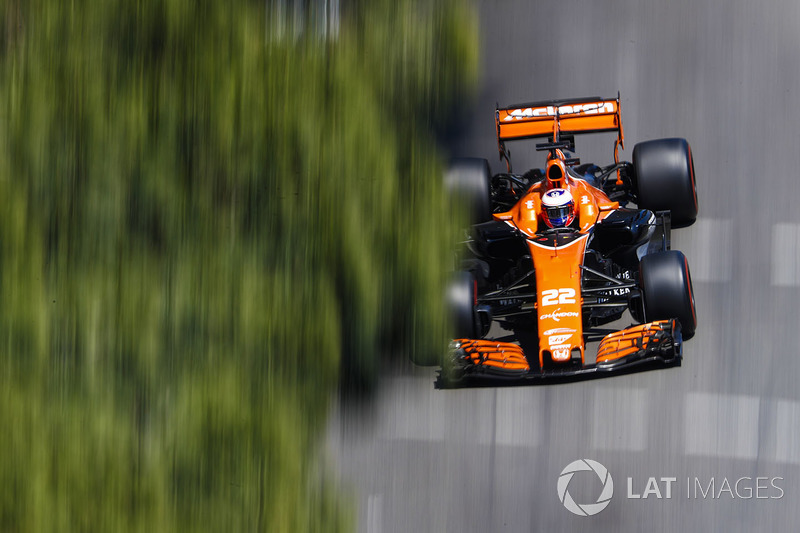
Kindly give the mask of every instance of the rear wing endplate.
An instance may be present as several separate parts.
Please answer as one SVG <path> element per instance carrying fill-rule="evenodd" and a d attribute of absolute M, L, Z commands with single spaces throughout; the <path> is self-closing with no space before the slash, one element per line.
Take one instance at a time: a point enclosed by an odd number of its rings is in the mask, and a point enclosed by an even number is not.
<path fill-rule="evenodd" d="M 559 143 L 559 136 L 581 133 L 618 132 L 615 144 L 615 162 L 618 162 L 618 147 L 624 147 L 624 136 L 622 127 L 620 99 L 618 94 L 616 98 L 591 97 L 569 100 L 551 101 L 523 104 L 496 108 L 496 124 L 498 144 L 501 160 L 505 159 L 510 171 L 509 153 L 505 146 L 505 141 L 549 137 L 553 143 Z"/>

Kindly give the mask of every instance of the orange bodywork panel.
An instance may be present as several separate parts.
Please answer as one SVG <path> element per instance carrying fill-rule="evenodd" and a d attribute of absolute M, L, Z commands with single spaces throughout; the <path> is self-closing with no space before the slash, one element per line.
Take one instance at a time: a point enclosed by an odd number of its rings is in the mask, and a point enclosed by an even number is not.
<path fill-rule="evenodd" d="M 665 342 L 673 342 L 673 332 L 676 326 L 676 320 L 662 320 L 636 326 L 610 334 L 603 338 L 598 349 L 597 363 L 609 362 L 647 350 L 653 350 Z"/>
<path fill-rule="evenodd" d="M 619 101 L 612 99 L 592 99 L 573 101 L 565 105 L 542 105 L 533 104 L 529 106 L 521 105 L 496 109 L 496 122 L 498 142 L 509 140 L 553 136 L 555 131 L 563 134 L 617 131 L 620 141 L 623 141 Z"/>
<path fill-rule="evenodd" d="M 618 202 L 613 202 L 600 190 L 579 179 L 567 178 L 566 185 L 576 202 L 578 227 L 581 236 L 563 244 L 536 233 L 543 223 L 541 197 L 548 186 L 546 180 L 533 185 L 524 197 L 508 212 L 495 214 L 494 218 L 516 227 L 526 238 L 531 254 L 535 274 L 537 298 L 537 314 L 539 338 L 539 362 L 542 366 L 545 361 L 564 362 L 571 360 L 575 349 L 579 351 L 582 364 L 584 360 L 584 346 L 582 326 L 581 268 L 590 230 L 597 222 L 619 206 Z"/>
<path fill-rule="evenodd" d="M 582 324 L 581 272 L 580 270 L 589 234 L 580 237 L 563 246 L 550 247 L 537 244 L 535 240 L 527 240 L 534 266 L 536 283 L 539 342 L 539 363 L 542 368 L 546 359 L 556 362 L 565 362 L 571 359 L 573 350 L 579 350 L 582 363 L 584 358 L 584 346 Z"/>
<path fill-rule="evenodd" d="M 595 224 L 613 210 L 619 208 L 619 203 L 611 201 L 602 191 L 590 185 L 583 180 L 571 178 L 567 180 L 567 187 L 577 203 L 579 232 L 586 233 Z M 510 211 L 493 214 L 494 220 L 505 221 L 511 224 L 522 232 L 528 238 L 533 238 L 539 229 L 547 229 L 540 227 L 542 210 L 541 197 L 547 186 L 546 181 L 541 181 L 530 188 L 526 194 Z"/>
<path fill-rule="evenodd" d="M 582 133 L 617 132 L 617 137 L 614 148 L 614 157 L 615 163 L 619 162 L 618 148 L 624 148 L 624 134 L 621 119 L 621 108 L 619 96 L 615 99 L 592 97 L 560 102 L 521 104 L 496 109 L 495 115 L 497 140 L 501 159 L 505 159 L 510 173 L 511 165 L 508 152 L 505 147 L 505 141 L 542 137 L 549 137 L 555 142 L 559 141 L 561 135 Z M 621 178 L 618 172 L 618 185 L 621 185 Z"/>
<path fill-rule="evenodd" d="M 530 368 L 526 358 L 520 346 L 512 343 L 472 339 L 456 339 L 470 363 L 479 366 L 488 367 L 505 371 L 528 372 Z"/>

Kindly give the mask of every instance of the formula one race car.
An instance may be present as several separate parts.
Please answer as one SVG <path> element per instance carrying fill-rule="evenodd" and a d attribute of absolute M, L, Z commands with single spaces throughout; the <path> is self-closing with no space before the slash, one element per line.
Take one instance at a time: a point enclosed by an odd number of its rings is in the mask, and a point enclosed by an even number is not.
<path fill-rule="evenodd" d="M 681 364 L 683 342 L 694 335 L 697 321 L 688 261 L 681 252 L 670 249 L 670 228 L 690 226 L 696 219 L 698 209 L 692 153 L 686 140 L 679 138 L 659 139 L 636 144 L 631 162 L 620 162 L 618 152 L 624 143 L 619 96 L 615 99 L 591 98 L 514 105 L 495 109 L 499 153 L 508 170 L 492 176 L 486 159 L 456 159 L 445 177 L 445 185 L 456 201 L 467 203 L 472 219 L 458 271 L 447 292 L 457 334 L 442 372 L 449 384 L 489 377 L 511 378 L 520 381 L 591 377 Z M 583 163 L 573 156 L 576 133 L 616 132 L 614 164 L 604 167 Z M 547 153 L 546 167 L 514 174 L 506 141 L 544 137 L 535 149 Z M 635 324 L 609 328 L 610 323 L 621 320 L 627 310 Z M 600 341 L 595 357 L 587 353 L 587 343 Z"/>

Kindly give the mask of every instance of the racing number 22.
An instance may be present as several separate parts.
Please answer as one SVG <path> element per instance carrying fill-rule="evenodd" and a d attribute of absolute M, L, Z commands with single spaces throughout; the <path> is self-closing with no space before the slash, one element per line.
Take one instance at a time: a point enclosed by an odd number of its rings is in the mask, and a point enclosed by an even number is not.
<path fill-rule="evenodd" d="M 551 289 L 542 291 L 542 306 L 562 304 L 572 304 L 576 303 L 575 296 L 575 290 L 570 288 L 564 288 L 560 289 Z"/>

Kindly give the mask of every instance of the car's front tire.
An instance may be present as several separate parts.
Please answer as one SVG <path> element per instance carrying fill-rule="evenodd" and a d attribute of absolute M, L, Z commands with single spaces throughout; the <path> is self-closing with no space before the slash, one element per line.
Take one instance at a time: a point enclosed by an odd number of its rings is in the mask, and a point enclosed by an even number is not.
<path fill-rule="evenodd" d="M 670 250 L 647 255 L 642 258 L 640 264 L 640 281 L 642 293 L 644 312 L 644 319 L 649 322 L 666 319 L 677 318 L 680 323 L 684 339 L 689 339 L 694 335 L 697 324 L 695 303 L 688 263 L 683 253 L 675 250 Z"/>
<path fill-rule="evenodd" d="M 447 288 L 446 302 L 451 319 L 453 338 L 479 338 L 481 333 L 476 309 L 477 303 L 477 281 L 471 272 L 462 271 L 455 273 Z"/>

